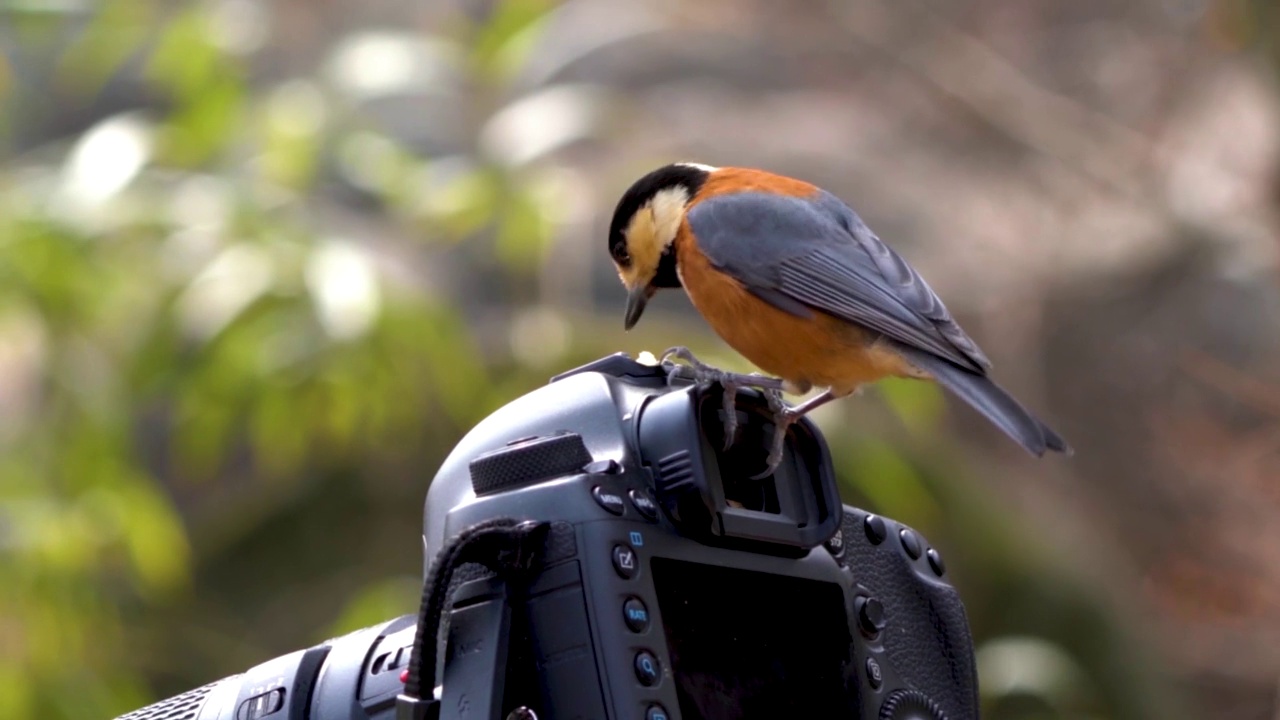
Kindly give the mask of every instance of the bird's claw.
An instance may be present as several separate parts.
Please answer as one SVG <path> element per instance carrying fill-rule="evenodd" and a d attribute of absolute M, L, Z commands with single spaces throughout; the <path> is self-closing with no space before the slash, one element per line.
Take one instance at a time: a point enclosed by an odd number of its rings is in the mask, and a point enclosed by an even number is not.
<path fill-rule="evenodd" d="M 769 397 L 775 396 L 780 403 L 783 380 L 756 373 L 745 374 L 725 371 L 700 361 L 687 347 L 678 346 L 667 349 L 662 355 L 661 363 L 668 367 L 668 384 L 676 378 L 685 378 L 697 383 L 719 384 L 723 389 L 722 404 L 725 440 L 722 449 L 727 450 L 733 446 L 739 425 L 736 406 L 736 395 L 741 388 L 750 387 L 759 389 Z M 687 366 L 671 362 L 673 358 L 686 361 Z"/>
<path fill-rule="evenodd" d="M 738 386 L 731 382 L 727 382 L 722 379 L 720 383 L 722 387 L 722 403 L 724 438 L 722 450 L 727 451 L 732 447 L 735 441 L 738 428 L 738 421 L 736 405 L 736 397 L 738 390 Z"/>
<path fill-rule="evenodd" d="M 736 395 L 742 387 L 752 387 L 761 390 L 768 404 L 774 421 L 774 431 L 764 471 L 751 478 L 758 480 L 773 474 L 781 463 L 785 453 L 786 439 L 790 426 L 804 414 L 812 403 L 807 403 L 803 408 L 791 408 L 782 398 L 784 383 L 781 379 L 755 373 L 747 374 L 728 372 L 702 362 L 686 347 L 679 346 L 668 349 L 662 356 L 661 363 L 668 368 L 668 383 L 678 377 L 688 379 L 696 383 L 719 384 L 723 390 L 722 400 L 723 424 L 725 436 L 723 450 L 733 447 L 739 424 L 736 407 Z M 673 358 L 686 361 L 687 365 L 672 362 Z"/>
<path fill-rule="evenodd" d="M 765 396 L 772 414 L 774 422 L 774 431 L 769 454 L 766 459 L 766 467 L 762 472 L 750 478 L 754 480 L 760 480 L 773 474 L 781 463 L 785 450 L 785 441 L 790 425 L 801 417 L 802 413 L 797 412 L 785 403 L 779 391 L 765 391 Z"/>
<path fill-rule="evenodd" d="M 691 380 L 697 383 L 717 383 L 727 387 L 731 385 L 738 389 L 746 387 L 756 388 L 763 391 L 783 389 L 783 380 L 757 373 L 739 373 L 722 370 L 702 362 L 686 347 L 678 346 L 669 349 L 663 353 L 660 363 L 666 367 L 669 381 L 679 377 Z M 684 360 L 688 365 L 680 365 L 670 361 L 674 358 Z"/>
<path fill-rule="evenodd" d="M 677 346 L 668 349 L 661 355 L 660 362 L 663 366 L 670 364 L 671 368 L 668 373 L 669 378 L 684 375 L 684 366 L 671 362 L 672 358 L 683 360 L 688 364 L 687 367 L 693 372 L 688 376 L 695 381 L 706 380 L 705 376 L 718 374 L 722 371 L 699 360 L 688 347 Z"/>

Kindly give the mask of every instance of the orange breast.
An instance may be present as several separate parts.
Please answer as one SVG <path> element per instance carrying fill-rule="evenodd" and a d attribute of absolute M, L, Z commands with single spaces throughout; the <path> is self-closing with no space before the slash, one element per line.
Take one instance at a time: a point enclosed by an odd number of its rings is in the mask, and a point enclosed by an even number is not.
<path fill-rule="evenodd" d="M 677 260 L 682 282 L 693 304 L 722 339 L 763 371 L 780 377 L 800 387 L 829 387 L 838 395 L 847 394 L 861 385 L 891 375 L 914 376 L 920 375 L 896 354 L 875 343 L 879 335 L 862 327 L 816 311 L 813 319 L 804 319 L 782 311 L 750 294 L 737 280 L 714 269 L 698 247 L 686 224 L 681 227 L 676 239 Z"/>

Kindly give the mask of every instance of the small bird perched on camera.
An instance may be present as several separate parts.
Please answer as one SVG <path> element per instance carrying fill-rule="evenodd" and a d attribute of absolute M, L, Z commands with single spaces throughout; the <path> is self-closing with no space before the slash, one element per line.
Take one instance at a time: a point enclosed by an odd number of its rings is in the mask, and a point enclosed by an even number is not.
<path fill-rule="evenodd" d="M 934 380 L 964 400 L 1031 453 L 1039 457 L 1047 450 L 1072 453 L 1066 442 L 988 377 L 990 362 L 916 270 L 875 235 L 849 206 L 833 195 L 806 182 L 751 168 L 719 168 L 693 163 L 675 163 L 656 169 L 638 180 L 620 197 L 608 235 L 609 252 L 628 294 L 624 328 L 632 329 L 657 289 L 683 287 L 693 304 L 721 338 L 755 365 L 775 377 L 725 372 L 701 363 L 684 346 L 669 349 L 662 360 L 675 356 L 689 362 L 696 380 L 718 382 L 725 387 L 726 445 L 731 444 L 736 427 L 732 396 L 740 386 L 764 389 L 775 414 L 775 434 L 764 477 L 781 463 L 788 425 L 823 403 L 852 394 L 862 386 L 890 376 Z M 816 386 L 827 391 L 791 408 L 781 401 L 780 391 L 803 395 Z"/>

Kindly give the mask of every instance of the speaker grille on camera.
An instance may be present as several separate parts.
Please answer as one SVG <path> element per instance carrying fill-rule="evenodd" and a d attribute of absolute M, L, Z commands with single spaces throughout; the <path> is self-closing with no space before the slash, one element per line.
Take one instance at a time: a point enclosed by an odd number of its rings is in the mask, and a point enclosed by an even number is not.
<path fill-rule="evenodd" d="M 478 496 L 515 488 L 556 477 L 580 472 L 592 459 L 580 435 L 570 432 L 555 435 L 524 438 L 479 456 L 470 462 L 470 472 L 474 491 Z"/>
<path fill-rule="evenodd" d="M 118 720 L 194 720 L 200 709 L 206 697 L 219 682 L 215 682 L 183 693 L 131 712 L 116 719 Z"/>

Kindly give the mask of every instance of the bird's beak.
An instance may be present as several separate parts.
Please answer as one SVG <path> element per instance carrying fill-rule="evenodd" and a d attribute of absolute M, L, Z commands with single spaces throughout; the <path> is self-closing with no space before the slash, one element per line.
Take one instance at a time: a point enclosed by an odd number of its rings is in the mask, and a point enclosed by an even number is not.
<path fill-rule="evenodd" d="M 629 290 L 624 325 L 624 329 L 628 331 L 636 324 L 642 315 L 649 298 L 655 293 L 651 285 L 639 285 Z"/>

